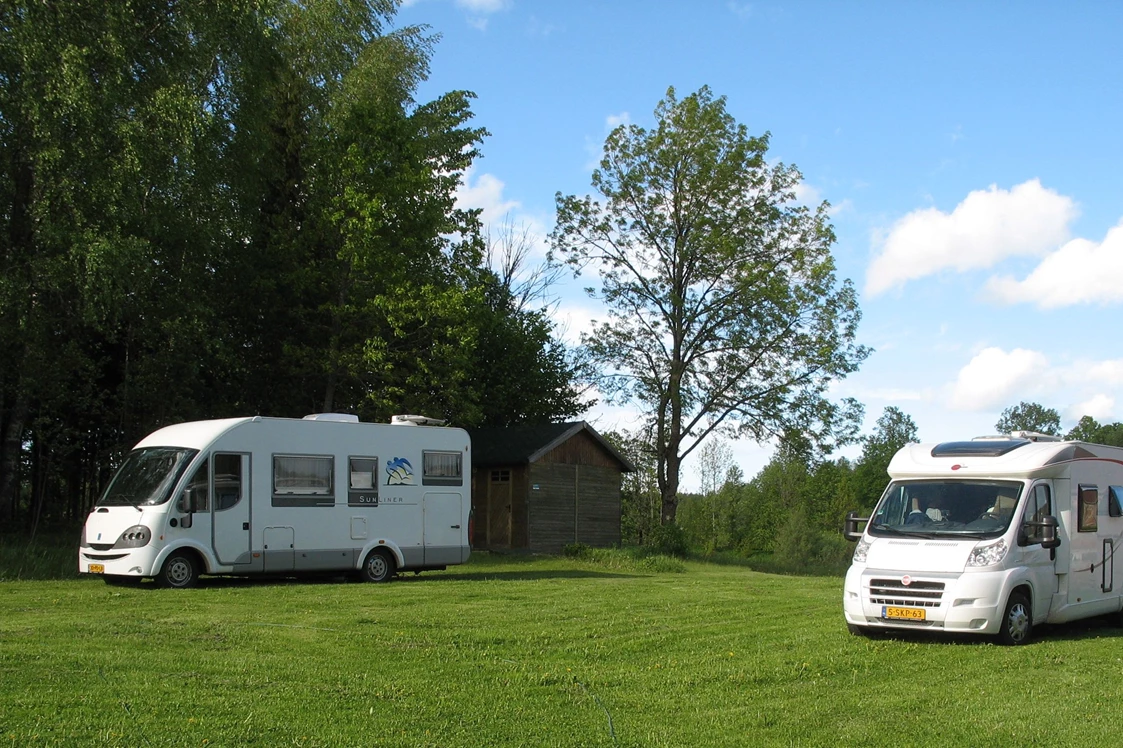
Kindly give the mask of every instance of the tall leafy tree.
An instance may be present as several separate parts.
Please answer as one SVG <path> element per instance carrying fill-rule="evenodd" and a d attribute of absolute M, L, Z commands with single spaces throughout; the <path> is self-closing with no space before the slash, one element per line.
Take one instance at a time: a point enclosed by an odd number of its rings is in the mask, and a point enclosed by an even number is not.
<path fill-rule="evenodd" d="M 836 280 L 830 248 L 834 240 L 825 203 L 811 209 L 795 202 L 794 190 L 802 177 L 795 167 L 767 162 L 768 135 L 753 137 L 726 110 L 726 102 L 705 87 L 680 100 L 672 87 L 655 109 L 655 129 L 623 124 L 609 135 L 591 184 L 601 198 L 557 195 L 557 224 L 552 236 L 553 249 L 576 269 L 592 266 L 600 275 L 599 297 L 608 307 L 608 320 L 597 324 L 583 342 L 602 367 L 599 385 L 614 400 L 638 402 L 648 415 L 655 444 L 663 523 L 675 521 L 681 461 L 715 432 L 735 433 L 761 440 L 793 428 L 805 431 L 821 444 L 853 437 L 860 408 L 856 402 L 830 403 L 825 396 L 829 383 L 854 371 L 869 352 L 854 341 L 860 314 L 852 284 Z"/>
<path fill-rule="evenodd" d="M 1017 431 L 1029 431 L 1056 436 L 1060 436 L 1060 415 L 1055 409 L 1045 407 L 1037 403 L 1023 401 L 1016 405 L 1005 408 L 995 426 L 1000 434 L 1008 434 Z"/>
<path fill-rule="evenodd" d="M 205 289 L 195 284 L 212 255 L 208 240 L 220 223 L 203 221 L 223 202 L 215 169 L 223 131 L 215 102 L 217 61 L 227 55 L 249 10 L 242 2 L 206 8 L 200 4 L 67 2 L 45 3 L 18 0 L 0 5 L 0 231 L 0 345 L 5 346 L 0 362 L 0 515 L 9 513 L 19 495 L 20 472 L 30 468 L 30 500 L 41 508 L 44 496 L 53 489 L 70 497 L 75 511 L 97 485 L 100 476 L 88 466 L 105 460 L 140 422 L 177 407 L 196 390 L 201 327 L 195 321 L 208 307 Z M 181 387 L 155 386 L 155 372 L 175 376 Z M 144 356 L 146 343 L 163 353 L 155 359 Z"/>
<path fill-rule="evenodd" d="M 143 434 L 168 422 L 251 413 L 299 415 L 320 409 L 348 410 L 377 421 L 403 409 L 443 415 L 467 424 L 503 418 L 548 420 L 578 409 L 569 360 L 544 314 L 520 305 L 485 264 L 477 214 L 456 209 L 453 194 L 485 131 L 471 125 L 471 93 L 454 91 L 423 103 L 414 96 L 426 74 L 435 39 L 417 26 L 388 30 L 399 3 L 394 0 L 236 0 L 212 3 L 136 0 L 129 3 L 12 1 L 0 4 L 0 520 L 52 510 L 56 518 L 78 516 L 92 501 L 117 456 Z"/>
<path fill-rule="evenodd" d="M 894 454 L 906 444 L 919 442 L 917 426 L 910 416 L 894 406 L 887 406 L 877 421 L 873 432 L 862 439 L 863 450 L 854 470 L 854 480 L 857 499 L 863 508 L 871 508 L 881 495 L 888 481 L 887 469 Z"/>
<path fill-rule="evenodd" d="M 1076 426 L 1066 434 L 1065 439 L 1115 446 L 1123 447 L 1123 423 L 1114 422 L 1107 424 L 1101 424 L 1090 416 L 1084 415 Z"/>

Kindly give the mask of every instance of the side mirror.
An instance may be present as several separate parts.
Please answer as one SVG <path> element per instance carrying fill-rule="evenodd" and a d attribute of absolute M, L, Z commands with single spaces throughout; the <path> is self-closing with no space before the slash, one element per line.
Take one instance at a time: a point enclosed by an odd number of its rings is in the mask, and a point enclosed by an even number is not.
<path fill-rule="evenodd" d="M 859 517 L 856 511 L 851 511 L 846 515 L 843 534 L 846 539 L 852 542 L 858 541 L 862 536 L 865 524 L 869 521 L 869 517 Z"/>
<path fill-rule="evenodd" d="M 181 494 L 177 501 L 176 508 L 178 512 L 185 515 L 178 520 L 179 526 L 183 528 L 191 528 L 193 524 L 193 513 L 195 510 L 194 502 L 195 503 L 194 489 L 188 487 Z"/>
<path fill-rule="evenodd" d="M 1046 516 L 1039 522 L 1035 524 L 1041 529 L 1041 546 L 1046 549 L 1054 549 L 1060 546 L 1060 539 L 1058 536 L 1058 520 L 1053 516 Z"/>

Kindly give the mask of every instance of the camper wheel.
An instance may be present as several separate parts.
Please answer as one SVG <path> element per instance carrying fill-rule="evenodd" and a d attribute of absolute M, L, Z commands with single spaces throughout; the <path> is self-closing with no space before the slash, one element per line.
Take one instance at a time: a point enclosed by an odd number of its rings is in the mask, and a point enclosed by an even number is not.
<path fill-rule="evenodd" d="M 162 587 L 183 589 L 193 587 L 197 584 L 199 575 L 198 564 L 191 552 L 178 551 L 172 553 L 165 562 L 156 580 Z"/>
<path fill-rule="evenodd" d="M 371 551 L 364 562 L 362 569 L 362 576 L 364 580 L 372 582 L 387 582 L 395 573 L 395 563 L 390 553 L 384 549 L 379 548 Z"/>
<path fill-rule="evenodd" d="M 1024 644 L 1029 641 L 1032 630 L 1032 611 L 1028 597 L 1022 592 L 1016 591 L 1011 594 L 1006 607 L 998 637 L 1001 644 L 1014 646 Z"/>

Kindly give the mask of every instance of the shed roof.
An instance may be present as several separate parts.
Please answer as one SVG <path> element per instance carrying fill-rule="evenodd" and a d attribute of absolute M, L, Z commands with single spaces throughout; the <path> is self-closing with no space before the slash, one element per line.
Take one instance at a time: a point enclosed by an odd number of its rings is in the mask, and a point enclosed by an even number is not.
<path fill-rule="evenodd" d="M 534 463 L 555 448 L 583 431 L 589 434 L 614 459 L 619 462 L 624 472 L 635 472 L 635 466 L 585 421 L 531 425 L 517 425 L 501 428 L 468 429 L 472 442 L 472 463 L 477 466 L 513 465 Z"/>

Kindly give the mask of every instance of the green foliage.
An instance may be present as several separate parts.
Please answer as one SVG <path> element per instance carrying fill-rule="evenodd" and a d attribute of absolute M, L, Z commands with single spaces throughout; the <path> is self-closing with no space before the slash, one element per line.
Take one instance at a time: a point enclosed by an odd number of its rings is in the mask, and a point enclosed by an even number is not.
<path fill-rule="evenodd" d="M 1001 434 L 1008 434 L 1018 431 L 1028 431 L 1057 436 L 1061 435 L 1059 412 L 1051 408 L 1047 408 L 1037 403 L 1023 401 L 1017 405 L 1005 408 L 994 428 Z"/>
<path fill-rule="evenodd" d="M 686 571 L 686 566 L 680 558 L 658 552 L 653 549 L 645 547 L 603 548 L 593 548 L 581 543 L 566 545 L 562 552 L 565 557 L 582 560 L 603 568 L 617 570 L 634 570 L 658 573 L 682 573 Z"/>
<path fill-rule="evenodd" d="M 1123 447 L 1123 423 L 1100 424 L 1092 417 L 1085 415 L 1080 420 L 1076 426 L 1066 435 L 1066 439 L 1119 447 Z"/>
<path fill-rule="evenodd" d="M 862 439 L 863 449 L 862 454 L 854 470 L 854 488 L 856 495 L 856 503 L 851 509 L 871 509 L 880 497 L 888 481 L 887 468 L 895 453 L 909 443 L 919 442 L 917 428 L 912 418 L 895 407 L 889 405 L 878 420 L 874 432 Z"/>
<path fill-rule="evenodd" d="M 388 0 L 243 1 L 222 3 L 94 2 L 17 2 L 0 5 L 0 286 L 0 523 L 71 520 L 83 515 L 125 449 L 155 428 L 177 421 L 237 415 L 299 416 L 319 410 L 348 411 L 374 421 L 405 411 L 441 416 L 467 426 L 569 417 L 581 409 L 573 364 L 546 314 L 522 306 L 486 262 L 477 212 L 455 209 L 455 192 L 487 132 L 471 124 L 472 93 L 457 90 L 418 102 L 436 40 L 419 26 L 390 29 L 399 3 Z"/>
<path fill-rule="evenodd" d="M 602 199 L 558 195 L 553 247 L 573 268 L 596 267 L 609 317 L 583 340 L 590 355 L 600 366 L 598 384 L 611 398 L 639 403 L 647 413 L 665 524 L 675 521 L 681 460 L 714 432 L 734 432 L 759 440 L 795 428 L 821 444 L 848 440 L 854 433 L 860 408 L 852 400 L 840 406 L 825 400 L 828 384 L 854 371 L 869 351 L 853 342 L 860 313 L 850 281 L 836 282 L 830 248 L 834 240 L 825 203 L 813 209 L 796 204 L 793 193 L 802 177 L 795 167 L 767 162 L 768 135 L 753 137 L 726 112 L 725 99 L 704 88 L 680 100 L 671 88 L 655 110 L 656 128 L 622 125 L 609 134 L 600 166 L 593 174 L 592 186 Z"/>
<path fill-rule="evenodd" d="M 654 528 L 646 546 L 660 554 L 680 558 L 685 558 L 689 551 L 689 543 L 685 532 L 679 525 L 672 523 L 662 523 Z"/>
<path fill-rule="evenodd" d="M 854 547 L 841 536 L 844 519 L 849 510 L 871 510 L 888 480 L 885 470 L 893 454 L 903 445 L 916 440 L 916 428 L 910 417 L 892 406 L 879 418 L 874 432 L 863 438 L 863 455 L 856 464 L 844 458 L 830 460 L 818 455 L 811 441 L 798 432 L 790 432 L 782 439 L 772 460 L 750 481 L 728 480 L 718 491 L 705 495 L 683 495 L 678 518 L 692 550 L 707 558 L 737 558 L 757 569 L 781 573 L 842 573 L 848 566 Z"/>
<path fill-rule="evenodd" d="M 661 499 L 657 484 L 656 463 L 650 443 L 640 434 L 631 434 L 611 431 L 602 435 L 636 467 L 634 472 L 623 474 L 621 484 L 621 538 L 624 545 L 639 546 L 650 545 L 652 538 L 661 524 Z"/>

